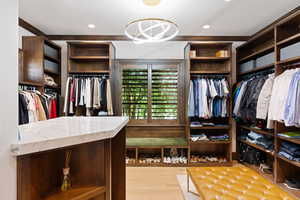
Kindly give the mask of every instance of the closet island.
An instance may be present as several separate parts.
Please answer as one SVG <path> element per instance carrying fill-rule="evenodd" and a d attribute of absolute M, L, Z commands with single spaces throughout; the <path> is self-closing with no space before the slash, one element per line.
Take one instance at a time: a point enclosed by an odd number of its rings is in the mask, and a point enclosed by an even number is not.
<path fill-rule="evenodd" d="M 24 200 L 111 200 L 125 200 L 125 130 L 129 119 L 126 117 L 63 117 L 19 126 L 19 135 L 18 142 L 12 145 L 12 154 L 17 158 L 17 200 Z M 62 189 L 63 180 L 67 180 L 70 184 L 67 190 Z M 69 174 L 63 171 L 68 168 Z"/>

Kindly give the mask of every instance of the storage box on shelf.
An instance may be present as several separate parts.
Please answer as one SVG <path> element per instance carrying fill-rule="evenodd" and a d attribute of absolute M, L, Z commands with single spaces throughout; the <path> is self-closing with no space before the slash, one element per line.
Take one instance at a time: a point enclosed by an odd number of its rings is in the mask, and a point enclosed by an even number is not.
<path fill-rule="evenodd" d="M 231 115 L 225 118 L 217 119 L 210 119 L 206 120 L 202 119 L 197 119 L 197 121 L 209 123 L 215 123 L 213 124 L 196 126 L 192 125 L 187 113 L 186 114 L 186 131 L 189 142 L 189 153 L 188 157 L 190 166 L 217 166 L 232 165 L 232 157 L 231 153 L 232 149 L 231 124 Z M 226 78 L 229 84 L 230 90 L 231 92 L 232 76 L 232 43 L 216 42 L 194 42 L 188 44 L 185 49 L 185 58 L 187 70 L 186 93 L 186 98 L 188 98 L 189 92 L 189 82 L 198 75 L 218 76 Z M 224 140 L 210 140 L 209 136 L 219 136 L 224 134 L 228 135 L 228 139 Z M 231 104 L 230 102 L 227 109 L 229 114 L 231 109 Z M 186 106 L 186 111 L 189 109 Z M 202 137 L 208 137 L 205 139 Z"/>
<path fill-rule="evenodd" d="M 237 74 L 242 75 L 259 71 L 274 67 L 275 60 L 274 49 L 275 49 L 274 42 L 274 28 L 270 28 L 260 33 L 252 38 L 244 44 L 237 48 Z"/>

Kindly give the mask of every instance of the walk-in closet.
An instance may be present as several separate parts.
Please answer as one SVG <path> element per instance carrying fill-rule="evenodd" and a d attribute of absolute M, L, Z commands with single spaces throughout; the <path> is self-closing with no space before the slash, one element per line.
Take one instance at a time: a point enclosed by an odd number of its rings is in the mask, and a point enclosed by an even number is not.
<path fill-rule="evenodd" d="M 2 34 L 0 51 L 2 64 L 0 68 L 0 91 L 2 95 L 0 106 L 0 172 L 1 181 L 0 199 L 9 200 L 296 200 L 300 198 L 300 0 L 243 0 L 131 0 L 73 1 L 4 0 L 0 6 Z"/>

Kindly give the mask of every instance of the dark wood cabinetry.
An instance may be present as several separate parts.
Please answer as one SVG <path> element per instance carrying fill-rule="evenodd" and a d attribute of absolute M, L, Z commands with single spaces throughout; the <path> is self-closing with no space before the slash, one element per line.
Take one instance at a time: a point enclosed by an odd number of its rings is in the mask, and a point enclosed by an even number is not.
<path fill-rule="evenodd" d="M 237 48 L 237 80 L 243 79 L 243 76 L 252 74 L 261 71 L 270 70 L 274 70 L 276 77 L 285 71 L 285 70 L 293 68 L 299 68 L 300 58 L 299 48 L 300 46 L 300 10 L 298 9 L 293 11 L 293 13 L 282 18 L 267 28 L 254 35 L 251 39 L 241 46 Z M 275 150 L 274 152 L 268 151 L 256 145 L 242 141 L 241 141 L 265 153 L 272 160 L 273 170 L 273 174 L 265 174 L 260 171 L 257 166 L 248 165 L 252 168 L 256 170 L 269 179 L 277 183 L 284 188 L 298 197 L 300 197 L 299 191 L 295 190 L 290 190 L 286 187 L 283 184 L 287 178 L 293 177 L 297 177 L 300 171 L 300 165 L 298 162 L 292 161 L 278 155 L 282 140 L 283 141 L 288 141 L 296 144 L 300 144 L 300 141 L 296 139 L 290 139 L 278 136 L 278 133 L 289 131 L 299 131 L 299 128 L 293 127 L 286 127 L 282 122 L 275 122 L 275 129 L 270 131 L 263 130 L 251 127 L 243 126 L 237 126 L 237 136 L 242 129 L 255 132 L 261 134 L 268 135 L 274 138 Z M 265 56 L 269 56 L 268 64 L 263 66 L 257 65 L 257 59 L 264 57 Z M 251 60 L 254 62 L 252 69 L 243 70 L 243 64 Z"/>
<path fill-rule="evenodd" d="M 213 126 L 195 127 L 191 127 L 190 122 L 191 122 L 188 116 L 188 105 L 186 104 L 185 110 L 186 122 L 185 129 L 189 144 L 189 165 L 196 166 L 218 166 L 231 165 L 232 161 L 232 132 L 231 125 L 232 127 L 231 112 L 231 97 L 230 97 L 227 109 L 228 117 L 221 119 L 212 119 L 204 120 L 204 122 L 209 122 L 225 124 L 224 126 Z M 185 102 L 188 102 L 189 90 L 190 81 L 200 75 L 205 75 L 210 76 L 219 75 L 225 78 L 229 82 L 230 93 L 232 86 L 232 43 L 214 42 L 194 42 L 188 44 L 185 48 L 186 74 L 185 90 L 186 90 L 185 97 Z M 230 139 L 227 141 L 203 141 L 191 142 L 191 134 L 199 134 L 201 133 L 209 134 L 224 133 L 228 133 Z M 227 162 L 223 163 L 214 162 L 210 163 L 191 163 L 191 154 L 207 156 L 208 155 L 220 156 L 226 158 Z M 220 51 L 224 52 L 220 55 L 218 55 Z"/>
<path fill-rule="evenodd" d="M 57 89 L 60 94 L 61 82 L 61 47 L 41 36 L 26 36 L 22 38 L 22 45 L 23 65 L 22 70 L 19 71 L 19 84 L 31 86 L 35 86 L 42 92 L 47 88 Z M 44 83 L 44 74 L 51 76 L 57 84 L 57 87 L 49 86 Z"/>
<path fill-rule="evenodd" d="M 20 200 L 125 200 L 125 127 L 114 138 L 54 150 L 20 156 L 17 157 L 17 199 Z M 72 151 L 70 166 L 70 171 L 71 189 L 65 192 L 61 192 L 61 186 L 63 178 L 63 174 L 62 170 L 64 167 L 66 151 Z"/>
<path fill-rule="evenodd" d="M 111 74 L 112 67 L 115 59 L 115 48 L 113 44 L 109 42 L 107 43 L 101 42 L 68 42 L 68 74 L 92 73 L 97 74 L 101 73 L 106 74 Z"/>

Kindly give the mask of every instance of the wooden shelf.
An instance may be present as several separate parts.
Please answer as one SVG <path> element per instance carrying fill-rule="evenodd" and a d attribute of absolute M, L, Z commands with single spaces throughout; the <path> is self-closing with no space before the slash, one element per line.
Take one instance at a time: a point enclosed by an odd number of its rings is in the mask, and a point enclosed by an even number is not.
<path fill-rule="evenodd" d="M 57 86 L 53 86 L 47 85 L 45 84 L 44 86 L 45 88 L 56 89 L 58 90 L 61 89 L 61 88 Z"/>
<path fill-rule="evenodd" d="M 26 81 L 20 81 L 19 84 L 21 85 L 34 86 L 38 87 L 42 87 L 45 85 L 41 83 L 37 83 Z"/>
<path fill-rule="evenodd" d="M 136 164 L 126 164 L 127 167 L 186 167 L 189 165 L 187 164 L 175 164 L 159 163 L 144 164 L 138 163 L 134 163 Z"/>
<path fill-rule="evenodd" d="M 52 41 L 50 40 L 46 40 L 44 41 L 46 45 L 50 46 L 56 49 L 61 49 L 61 47 Z"/>
<path fill-rule="evenodd" d="M 56 75 L 61 75 L 57 72 L 55 72 L 45 69 L 44 69 L 44 72 L 49 74 Z"/>
<path fill-rule="evenodd" d="M 193 70 L 189 72 L 192 74 L 230 74 L 230 72 L 228 71 L 213 71 L 215 70 L 207 71 L 201 71 Z"/>
<path fill-rule="evenodd" d="M 202 126 L 196 127 L 190 126 L 190 129 L 193 130 L 206 130 L 204 129 L 213 130 L 226 130 L 230 129 L 230 126 Z"/>
<path fill-rule="evenodd" d="M 98 74 L 96 73 L 101 74 L 106 73 L 110 73 L 110 71 L 108 70 L 99 70 L 95 71 L 70 71 L 69 74 Z"/>
<path fill-rule="evenodd" d="M 192 142 L 194 141 L 189 142 L 193 145 L 194 144 L 231 144 L 231 140 L 216 141 L 212 141 L 208 140 L 209 141 L 198 141 Z"/>
<path fill-rule="evenodd" d="M 60 60 L 56 58 L 50 57 L 52 56 L 44 55 L 44 58 L 47 60 L 52 61 L 50 62 L 60 63 Z"/>
<path fill-rule="evenodd" d="M 294 57 L 280 61 L 277 62 L 278 65 L 284 65 L 291 64 L 295 63 L 300 62 L 300 56 L 296 56 L 298 57 Z"/>
<path fill-rule="evenodd" d="M 272 53 L 270 52 L 274 51 L 274 45 L 270 45 L 272 46 L 269 46 L 249 55 L 239 60 L 238 63 L 246 62 L 247 61 L 258 57 L 265 54 Z"/>
<path fill-rule="evenodd" d="M 143 149 L 169 149 L 173 148 L 176 149 L 186 149 L 190 147 L 188 146 L 169 146 L 163 145 L 161 146 L 126 146 L 126 149 L 132 149 L 136 148 Z"/>
<path fill-rule="evenodd" d="M 300 162 L 293 161 L 286 158 L 282 156 L 278 155 L 277 154 L 277 158 L 278 158 L 291 164 L 297 167 L 300 167 Z"/>
<path fill-rule="evenodd" d="M 260 146 L 246 141 L 242 140 L 239 141 L 250 146 L 252 146 L 252 147 L 262 151 L 272 156 L 274 156 L 274 152 L 269 151 L 264 148 Z"/>
<path fill-rule="evenodd" d="M 255 132 L 261 134 L 267 135 L 270 136 L 274 136 L 274 132 L 272 132 L 265 130 L 260 129 L 246 126 L 242 125 L 243 126 L 239 126 L 243 129 L 244 129 Z"/>
<path fill-rule="evenodd" d="M 109 60 L 109 56 L 71 56 L 70 59 L 75 60 Z"/>
<path fill-rule="evenodd" d="M 278 42 L 277 41 L 277 45 L 280 47 L 283 47 L 288 46 L 298 41 L 300 41 L 300 33 L 297 34 L 292 36 Z"/>
<path fill-rule="evenodd" d="M 274 183 L 274 176 L 273 174 L 269 174 L 262 172 L 259 168 L 259 166 L 254 165 L 247 163 L 242 163 L 242 164 L 251 169 L 255 171 L 261 175 L 265 178 Z"/>
<path fill-rule="evenodd" d="M 62 191 L 53 194 L 45 198 L 44 200 L 88 200 L 103 194 L 106 192 L 106 188 L 104 187 L 99 187 L 96 186 L 92 187 L 88 187 L 76 188 L 69 190 L 65 192 L 60 192 Z"/>
<path fill-rule="evenodd" d="M 253 73 L 257 72 L 262 71 L 276 67 L 275 66 L 274 62 L 273 64 L 267 65 L 260 67 L 258 67 L 254 69 L 244 72 L 239 73 L 239 75 L 242 75 L 240 76 Z"/>
<path fill-rule="evenodd" d="M 226 61 L 230 59 L 232 57 L 190 57 L 190 60 L 195 61 Z"/>
<path fill-rule="evenodd" d="M 299 144 L 300 146 L 300 139 L 297 139 L 289 138 L 281 136 L 277 136 L 279 139 L 291 142 L 297 144 Z"/>

